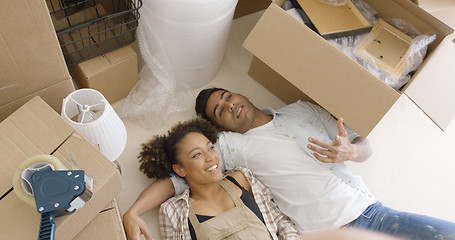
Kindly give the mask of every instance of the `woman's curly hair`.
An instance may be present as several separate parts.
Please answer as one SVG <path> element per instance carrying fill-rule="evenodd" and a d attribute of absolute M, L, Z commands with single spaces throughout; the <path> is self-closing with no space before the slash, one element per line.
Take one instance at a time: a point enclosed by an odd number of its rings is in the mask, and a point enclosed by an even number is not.
<path fill-rule="evenodd" d="M 140 170 L 150 178 L 158 178 L 169 177 L 173 170 L 172 165 L 177 163 L 176 154 L 177 156 L 177 143 L 189 133 L 194 132 L 201 133 L 213 143 L 216 143 L 218 131 L 209 121 L 200 118 L 196 118 L 184 122 L 180 122 L 175 125 L 169 130 L 167 135 L 158 135 L 154 137 L 146 143 L 142 144 L 141 143 L 142 149 L 138 157 L 140 164 Z"/>

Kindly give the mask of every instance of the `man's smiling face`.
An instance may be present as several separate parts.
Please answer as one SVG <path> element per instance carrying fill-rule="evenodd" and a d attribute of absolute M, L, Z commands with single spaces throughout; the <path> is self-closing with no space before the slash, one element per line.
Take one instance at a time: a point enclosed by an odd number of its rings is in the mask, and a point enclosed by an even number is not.
<path fill-rule="evenodd" d="M 219 90 L 212 93 L 208 99 L 205 111 L 208 117 L 215 123 L 219 126 L 226 130 L 243 133 L 254 127 L 253 125 L 258 109 L 245 97 L 239 94 L 235 94 L 227 91 Z"/>

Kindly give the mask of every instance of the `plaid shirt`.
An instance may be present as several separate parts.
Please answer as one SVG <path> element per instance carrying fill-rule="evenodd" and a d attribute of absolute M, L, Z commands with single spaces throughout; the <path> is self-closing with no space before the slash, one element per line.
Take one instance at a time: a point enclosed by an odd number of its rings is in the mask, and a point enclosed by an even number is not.
<path fill-rule="evenodd" d="M 270 191 L 260 182 L 255 178 L 250 170 L 242 167 L 238 167 L 233 171 L 239 171 L 243 173 L 251 186 L 254 198 L 263 216 L 267 228 L 274 240 L 281 239 L 301 239 L 300 234 L 288 217 L 283 214 L 273 200 L 273 197 Z M 188 223 L 189 205 L 189 188 L 185 192 L 168 200 L 161 205 L 159 213 L 159 219 L 161 235 L 163 239 L 187 240 L 191 239 Z"/>

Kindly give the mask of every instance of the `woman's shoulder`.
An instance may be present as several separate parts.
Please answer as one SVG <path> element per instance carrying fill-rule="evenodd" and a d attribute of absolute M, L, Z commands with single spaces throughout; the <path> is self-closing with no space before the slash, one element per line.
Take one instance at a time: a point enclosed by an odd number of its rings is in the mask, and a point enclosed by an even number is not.
<path fill-rule="evenodd" d="M 241 168 L 236 168 L 227 174 L 227 176 L 231 176 L 232 177 L 244 188 L 249 192 L 251 193 L 251 186 L 249 181 L 248 180 L 246 175 L 249 175 L 248 171 L 245 171 Z"/>
<path fill-rule="evenodd" d="M 186 189 L 183 193 L 172 197 L 167 200 L 160 205 L 160 208 L 168 212 L 169 211 L 175 211 L 178 209 L 183 210 L 186 205 L 187 207 L 189 200 L 189 189 Z"/>

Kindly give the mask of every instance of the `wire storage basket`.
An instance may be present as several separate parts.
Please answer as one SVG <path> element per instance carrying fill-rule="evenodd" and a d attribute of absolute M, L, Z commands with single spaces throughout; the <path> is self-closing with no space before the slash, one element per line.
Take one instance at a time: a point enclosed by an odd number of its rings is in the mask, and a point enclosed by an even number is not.
<path fill-rule="evenodd" d="M 139 9 L 142 5 L 142 0 L 46 0 L 47 5 L 52 19 L 61 48 L 67 65 L 71 66 L 129 44 L 135 41 L 135 35 L 138 24 L 139 16 Z"/>

